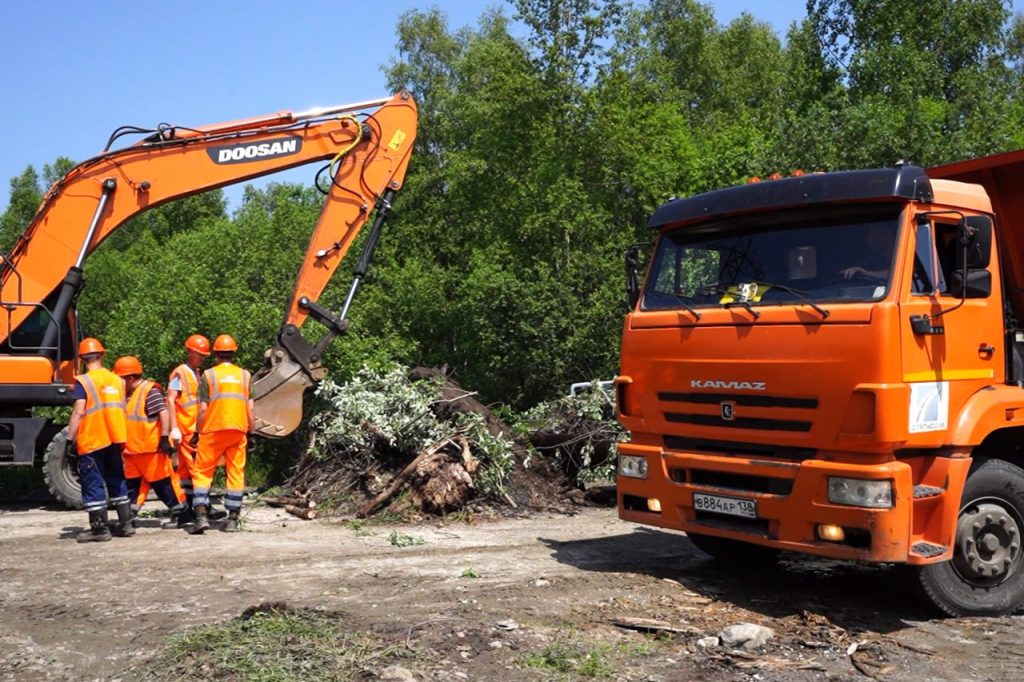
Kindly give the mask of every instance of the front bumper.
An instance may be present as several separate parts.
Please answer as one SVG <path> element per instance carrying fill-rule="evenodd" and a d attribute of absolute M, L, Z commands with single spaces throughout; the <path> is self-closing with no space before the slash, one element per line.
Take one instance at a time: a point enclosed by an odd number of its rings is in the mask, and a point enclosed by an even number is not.
<path fill-rule="evenodd" d="M 856 464 L 815 459 L 794 462 L 667 451 L 662 448 L 625 443 L 619 445 L 619 454 L 645 456 L 648 462 L 647 479 L 618 476 L 618 509 L 623 520 L 701 534 L 729 538 L 785 550 L 836 558 L 881 562 L 929 563 L 949 558 L 951 552 L 946 546 L 926 557 L 912 550 L 919 539 L 913 535 L 914 494 L 913 471 L 909 464 L 899 461 L 870 464 Z M 871 509 L 830 503 L 828 499 L 828 478 L 833 476 L 893 482 L 893 508 Z M 695 510 L 693 496 L 694 492 L 752 500 L 757 504 L 757 519 L 751 519 Z M 818 525 L 838 525 L 846 531 L 844 540 L 836 543 L 819 539 Z"/>

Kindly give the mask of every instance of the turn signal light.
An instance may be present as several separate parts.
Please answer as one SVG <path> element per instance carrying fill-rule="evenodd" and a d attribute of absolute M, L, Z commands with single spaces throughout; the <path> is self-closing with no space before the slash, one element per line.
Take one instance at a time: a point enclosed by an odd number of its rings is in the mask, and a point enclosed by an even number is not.
<path fill-rule="evenodd" d="M 817 525 L 817 533 L 820 539 L 832 542 L 843 542 L 845 539 L 845 534 L 844 530 L 841 526 L 828 524 L 829 525 Z"/>

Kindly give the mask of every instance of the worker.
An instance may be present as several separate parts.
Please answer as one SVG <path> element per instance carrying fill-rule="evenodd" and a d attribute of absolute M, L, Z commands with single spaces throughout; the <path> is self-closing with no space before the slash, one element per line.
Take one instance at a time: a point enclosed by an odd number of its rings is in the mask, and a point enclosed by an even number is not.
<path fill-rule="evenodd" d="M 78 533 L 77 542 L 109 541 L 112 533 L 119 536 L 132 536 L 135 531 L 131 521 L 131 513 L 122 460 L 122 448 L 127 439 L 127 432 L 123 381 L 103 366 L 105 348 L 96 338 L 84 338 L 79 345 L 78 354 L 85 366 L 85 373 L 77 376 L 72 395 L 74 402 L 68 429 L 67 455 L 72 457 L 76 454 L 81 483 L 83 505 L 88 514 L 89 530 Z M 112 528 L 108 525 L 107 512 L 108 499 L 116 508 L 118 523 Z"/>
<path fill-rule="evenodd" d="M 123 456 L 126 481 L 134 519 L 142 505 L 142 501 L 138 499 L 142 483 L 146 482 L 171 512 L 173 520 L 185 509 L 184 494 L 176 491 L 172 483 L 172 475 L 177 462 L 177 454 L 168 437 L 169 427 L 168 409 L 159 385 L 143 378 L 143 366 L 135 356 L 123 356 L 115 362 L 114 373 L 124 380 L 127 397 L 127 440 Z"/>
<path fill-rule="evenodd" d="M 187 352 L 186 361 L 174 369 L 169 377 L 166 398 L 170 424 L 169 439 L 178 451 L 178 462 L 176 477 L 185 496 L 186 509 L 178 518 L 179 526 L 194 521 L 192 471 L 195 458 L 195 448 L 191 445 L 199 410 L 199 371 L 211 351 L 210 341 L 204 336 L 199 334 L 193 334 L 183 343 Z"/>
<path fill-rule="evenodd" d="M 233 363 L 238 347 L 234 338 L 225 334 L 215 338 L 213 349 L 217 364 L 204 372 L 200 384 L 200 406 L 196 431 L 191 440 L 197 447 L 193 478 L 196 520 L 191 532 L 202 535 L 209 527 L 210 488 L 214 472 L 222 456 L 225 461 L 227 484 L 225 501 L 228 517 L 221 529 L 226 532 L 238 531 L 244 486 L 244 469 L 246 461 L 247 434 L 254 430 L 253 402 L 250 396 L 251 374 Z"/>

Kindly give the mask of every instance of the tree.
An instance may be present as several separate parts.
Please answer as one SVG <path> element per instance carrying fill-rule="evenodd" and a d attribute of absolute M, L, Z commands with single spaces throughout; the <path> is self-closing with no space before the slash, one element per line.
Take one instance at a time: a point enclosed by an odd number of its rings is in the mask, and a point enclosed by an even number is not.
<path fill-rule="evenodd" d="M 10 180 L 10 196 L 8 206 L 0 218 L 0 251 L 7 253 L 30 222 L 42 200 L 42 194 L 39 188 L 39 175 L 32 166 L 28 166 L 22 174 Z"/>
<path fill-rule="evenodd" d="M 808 5 L 808 21 L 827 64 L 840 73 L 849 98 L 834 131 L 839 142 L 837 162 L 852 166 L 888 165 L 901 158 L 928 165 L 1009 149 L 1020 135 L 1013 126 L 1020 104 L 1014 101 L 1007 50 L 1009 10 L 1004 0 L 936 0 L 923 11 L 919 5 L 893 0 L 865 3 L 854 0 L 812 0 Z"/>

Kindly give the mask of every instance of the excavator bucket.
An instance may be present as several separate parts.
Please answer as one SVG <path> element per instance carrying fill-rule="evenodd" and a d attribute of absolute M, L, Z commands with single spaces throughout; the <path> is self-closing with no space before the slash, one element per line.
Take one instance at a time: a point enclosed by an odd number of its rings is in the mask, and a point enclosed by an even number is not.
<path fill-rule="evenodd" d="M 251 393 L 254 403 L 255 433 L 268 438 L 281 438 L 293 432 L 301 422 L 303 414 L 303 395 L 306 389 L 314 385 L 314 380 L 301 365 L 293 360 L 283 348 L 275 346 L 266 352 L 266 365 L 253 378 Z"/>

